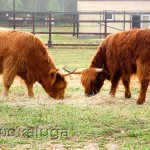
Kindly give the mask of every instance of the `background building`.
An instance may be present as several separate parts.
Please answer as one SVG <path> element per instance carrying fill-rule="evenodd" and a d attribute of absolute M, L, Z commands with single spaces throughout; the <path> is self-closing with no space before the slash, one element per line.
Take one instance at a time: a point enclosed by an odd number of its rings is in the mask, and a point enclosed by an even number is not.
<path fill-rule="evenodd" d="M 149 28 L 150 26 L 150 0 L 77 0 L 77 11 L 83 13 L 79 15 L 79 20 L 95 20 L 95 22 L 80 22 L 79 25 L 79 32 L 96 32 L 94 33 L 104 32 L 105 29 L 106 31 L 105 24 L 107 20 L 107 31 L 108 33 L 117 32 L 121 30 L 129 29 L 134 27 L 143 28 Z M 86 12 L 98 12 L 96 13 L 90 14 L 84 13 Z M 124 21 L 126 22 L 124 24 L 123 20 Z M 141 21 L 146 21 L 144 22 Z"/>

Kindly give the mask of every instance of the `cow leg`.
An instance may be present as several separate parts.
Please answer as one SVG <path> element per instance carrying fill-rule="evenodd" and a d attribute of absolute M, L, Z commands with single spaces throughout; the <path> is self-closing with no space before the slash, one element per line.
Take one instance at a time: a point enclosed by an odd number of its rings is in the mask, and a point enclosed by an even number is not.
<path fill-rule="evenodd" d="M 142 79 L 141 82 L 141 87 L 139 97 L 137 101 L 137 104 L 141 105 L 142 104 L 145 102 L 146 94 L 147 89 L 149 84 L 149 79 Z"/>
<path fill-rule="evenodd" d="M 127 98 L 131 98 L 130 84 L 130 76 L 126 75 L 127 76 L 123 76 L 122 79 L 123 84 L 125 88 L 125 97 Z"/>
<path fill-rule="evenodd" d="M 6 68 L 8 69 L 4 69 L 3 72 L 3 92 L 4 96 L 8 96 L 9 92 L 9 89 L 13 82 L 16 75 L 16 74 L 15 70 L 11 68 L 12 69 Z"/>
<path fill-rule="evenodd" d="M 11 85 L 6 83 L 2 83 L 4 84 L 3 89 L 3 94 L 4 96 L 8 96 L 9 92 L 9 89 Z"/>
<path fill-rule="evenodd" d="M 25 82 L 28 90 L 28 96 L 30 97 L 34 97 L 33 87 L 33 83 L 29 83 Z"/>
<path fill-rule="evenodd" d="M 110 95 L 115 96 L 116 90 L 117 89 L 120 78 L 120 75 L 115 75 L 111 81 L 111 86 Z"/>

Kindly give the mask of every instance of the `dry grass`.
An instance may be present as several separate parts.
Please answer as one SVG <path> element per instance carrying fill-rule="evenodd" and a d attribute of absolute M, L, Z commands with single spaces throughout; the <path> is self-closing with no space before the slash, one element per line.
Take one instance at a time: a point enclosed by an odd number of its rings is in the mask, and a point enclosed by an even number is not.
<path fill-rule="evenodd" d="M 1 103 L 4 103 L 8 105 L 26 107 L 30 107 L 49 106 L 54 106 L 59 103 L 63 103 L 65 104 L 74 106 L 79 107 L 118 107 L 128 105 L 135 105 L 138 94 L 137 92 L 135 93 L 134 89 L 136 86 L 138 91 L 140 87 L 140 86 L 137 79 L 132 80 L 131 85 L 131 89 L 133 89 L 132 94 L 132 98 L 130 99 L 125 99 L 124 96 L 124 88 L 120 81 L 120 83 L 116 94 L 116 97 L 111 97 L 109 94 L 109 90 L 111 85 L 109 81 L 105 81 L 105 83 L 103 87 L 100 92 L 95 96 L 87 98 L 84 97 L 83 88 L 80 82 L 80 76 L 76 75 L 72 75 L 69 77 L 67 77 L 68 84 L 67 89 L 72 89 L 76 90 L 77 89 L 82 89 L 74 92 L 67 90 L 65 94 L 65 99 L 63 100 L 55 100 L 49 97 L 44 91 L 41 93 L 36 93 L 34 98 L 28 98 L 26 89 L 21 93 L 17 93 L 11 92 L 9 95 L 9 99 L 1 96 L 0 99 L 2 100 Z M 22 86 L 26 87 L 25 86 L 22 81 L 18 78 L 16 78 L 14 83 L 12 87 Z M 37 82 L 34 86 L 35 88 L 38 87 L 42 89 L 42 88 Z M 146 105 L 150 104 L 149 100 L 147 100 L 145 104 Z M 147 99 L 149 98 L 149 94 L 148 93 Z"/>

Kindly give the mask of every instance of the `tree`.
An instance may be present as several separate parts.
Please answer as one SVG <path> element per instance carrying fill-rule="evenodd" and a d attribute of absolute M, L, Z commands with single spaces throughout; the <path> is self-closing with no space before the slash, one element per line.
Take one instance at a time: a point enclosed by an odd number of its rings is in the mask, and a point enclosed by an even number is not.
<path fill-rule="evenodd" d="M 61 0 L 50 0 L 49 5 L 49 11 L 61 11 Z"/>
<path fill-rule="evenodd" d="M 15 4 L 16 11 L 38 11 L 36 12 L 45 11 L 76 11 L 77 4 L 76 0 L 15 0 L 16 3 Z M 13 9 L 13 0 L 0 0 L 0 11 L 12 11 Z"/>
<path fill-rule="evenodd" d="M 11 11 L 13 10 L 13 0 L 0 0 L 0 7 L 1 5 L 0 10 L 2 11 L 6 11 L 4 10 Z"/>
<path fill-rule="evenodd" d="M 64 0 L 65 6 L 64 10 L 67 12 L 76 12 L 77 10 L 77 1 L 75 0 Z"/>

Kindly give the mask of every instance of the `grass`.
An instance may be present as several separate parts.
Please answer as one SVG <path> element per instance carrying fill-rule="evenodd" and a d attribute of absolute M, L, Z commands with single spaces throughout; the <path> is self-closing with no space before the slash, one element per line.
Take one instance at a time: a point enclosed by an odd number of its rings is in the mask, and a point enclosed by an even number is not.
<path fill-rule="evenodd" d="M 84 37 L 80 36 L 78 39 L 76 36 L 69 35 L 65 36 L 67 35 L 52 35 L 51 40 L 53 45 L 54 44 L 95 44 L 99 45 L 100 41 L 100 39 L 94 37 L 88 38 L 87 38 L 83 36 Z M 41 36 L 38 36 L 42 38 L 44 43 L 48 43 L 48 35 L 39 35 Z M 90 48 L 94 47 L 96 50 L 96 46 L 90 46 L 92 47 Z M 77 46 L 76 48 L 78 49 Z M 83 49 L 82 47 L 81 49 Z"/>
<path fill-rule="evenodd" d="M 58 67 L 64 67 L 66 65 L 68 69 L 72 69 L 72 70 L 76 68 L 83 68 L 88 67 L 89 63 L 92 58 L 91 58 L 94 54 L 96 50 L 97 49 L 52 49 L 51 47 L 50 52 L 50 53 L 55 63 Z M 83 59 L 84 56 L 87 59 Z"/>
<path fill-rule="evenodd" d="M 120 149 L 127 150 L 149 150 L 150 140 L 150 103 L 148 102 L 142 106 L 138 106 L 134 103 L 139 91 L 139 87 L 132 85 L 132 89 L 133 99 L 129 100 L 122 98 L 124 95 L 122 88 L 117 91 L 120 95 L 113 99 L 108 96 L 109 90 L 110 89 L 109 85 L 104 86 L 101 94 L 91 98 L 84 98 L 84 96 L 80 94 L 84 90 L 75 83 L 80 81 L 76 79 L 74 84 L 68 86 L 67 91 L 70 97 L 68 97 L 63 101 L 56 101 L 47 98 L 43 95 L 46 95 L 42 88 L 36 84 L 34 87 L 35 94 L 37 95 L 36 99 L 30 100 L 20 96 L 20 93 L 24 94 L 26 90 L 25 86 L 21 85 L 16 86 L 15 84 L 11 88 L 11 98 L 4 100 L 1 96 L 0 109 L 0 149 L 43 149 L 59 149 L 63 148 L 68 149 L 96 149 L 109 150 L 113 149 L 120 150 Z M 61 68 L 67 65 L 68 69 L 72 70 L 75 68 L 83 68 L 88 66 L 90 61 L 96 50 L 96 48 L 91 49 L 83 48 L 74 48 L 76 47 L 68 48 L 59 48 L 55 47 L 49 49 L 49 52 L 56 65 Z M 61 36 L 61 37 L 54 36 L 53 38 L 57 41 L 65 39 L 69 42 L 70 38 Z M 78 42 L 79 39 L 74 38 L 72 42 Z M 147 99 L 149 99 L 150 92 L 148 90 Z M 20 100 L 24 101 L 23 105 L 20 104 Z M 42 40 L 46 40 L 46 37 L 42 36 Z M 0 84 L 0 90 L 2 90 L 2 84 Z"/>
<path fill-rule="evenodd" d="M 85 143 L 89 141 L 96 141 L 101 149 L 106 149 L 107 143 L 113 143 L 117 144 L 118 148 L 116 149 L 148 149 L 149 142 L 150 138 L 150 126 L 149 128 L 150 120 L 150 111 L 149 107 L 145 106 L 139 107 L 137 106 L 133 107 L 129 106 L 122 108 L 118 107 L 114 109 L 104 108 L 78 108 L 73 106 L 69 106 L 65 104 L 58 104 L 53 107 L 49 107 L 43 108 L 44 107 L 34 108 L 18 108 L 2 104 L 0 107 L 0 113 L 4 115 L 2 115 L 1 120 L 5 120 L 6 124 L 1 125 L 1 129 L 15 129 L 15 135 L 11 137 L 12 133 L 6 132 L 7 136 L 0 139 L 0 143 L 9 145 L 11 147 L 15 146 L 19 144 L 31 144 L 37 141 L 45 142 L 51 140 L 52 142 L 55 138 L 60 141 L 67 147 L 75 148 L 85 146 Z M 27 133 L 18 138 L 18 131 L 24 131 L 20 129 L 24 129 Z M 35 131 L 38 130 L 43 129 L 43 133 L 36 135 Z M 52 130 L 57 130 L 57 132 L 53 132 L 52 134 Z M 50 132 L 45 133 L 47 129 Z M 18 140 L 16 143 L 16 138 Z M 12 140 L 5 140 L 10 139 Z"/>
<path fill-rule="evenodd" d="M 52 35 L 51 39 L 53 44 L 98 44 L 100 43 L 100 39 L 96 37 L 92 36 L 88 37 L 83 36 L 79 36 L 79 38 L 76 37 L 78 36 L 72 36 L 71 34 L 67 35 L 59 34 L 60 35 L 56 34 L 52 34 Z M 52 32 L 71 32 L 73 31 L 72 27 L 53 27 L 52 30 Z M 41 37 L 40 38 L 44 43 L 48 43 L 49 35 L 46 35 L 42 34 L 37 36 Z M 44 27 L 46 28 L 35 28 L 35 32 L 48 32 L 48 28 Z M 27 29 L 28 28 L 17 28 L 18 30 L 29 31 L 27 32 L 32 32 L 31 28 Z"/>

